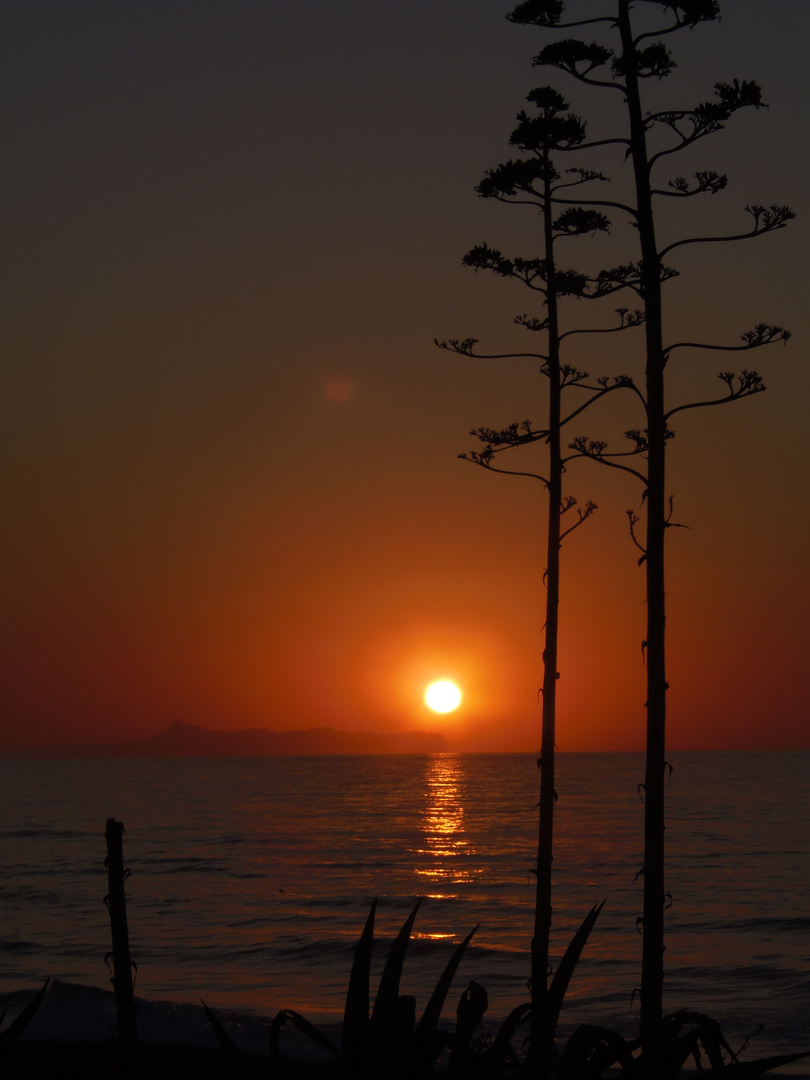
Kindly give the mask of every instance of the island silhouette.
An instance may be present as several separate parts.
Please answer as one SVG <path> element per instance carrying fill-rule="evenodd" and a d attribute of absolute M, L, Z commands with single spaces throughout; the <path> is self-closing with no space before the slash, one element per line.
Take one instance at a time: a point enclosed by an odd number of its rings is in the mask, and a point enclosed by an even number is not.
<path fill-rule="evenodd" d="M 0 756 L 23 758 L 131 758 L 194 757 L 251 757 L 297 755 L 328 755 L 434 753 L 446 752 L 448 748 L 443 735 L 419 729 L 396 733 L 348 732 L 324 726 L 318 726 L 300 730 L 275 731 L 268 728 L 253 728 L 230 731 L 210 729 L 176 720 L 157 734 L 145 740 L 105 744 L 75 744 L 35 747 Z"/>

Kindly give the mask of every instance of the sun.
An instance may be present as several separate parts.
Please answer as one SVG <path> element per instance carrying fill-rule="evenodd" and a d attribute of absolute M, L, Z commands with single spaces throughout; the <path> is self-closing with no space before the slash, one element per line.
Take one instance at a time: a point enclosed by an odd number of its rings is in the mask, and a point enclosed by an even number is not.
<path fill-rule="evenodd" d="M 460 703 L 462 695 L 458 687 L 452 682 L 448 680 L 440 680 L 427 687 L 424 699 L 429 708 L 438 713 L 447 713 L 457 708 Z"/>

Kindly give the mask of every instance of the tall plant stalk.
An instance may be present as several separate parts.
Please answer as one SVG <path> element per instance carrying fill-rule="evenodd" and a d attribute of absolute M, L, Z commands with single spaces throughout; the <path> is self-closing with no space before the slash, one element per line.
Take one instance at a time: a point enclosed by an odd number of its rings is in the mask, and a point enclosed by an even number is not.
<path fill-rule="evenodd" d="M 107 850 L 108 892 L 106 899 L 111 924 L 113 972 L 112 980 L 115 996 L 118 1025 L 118 1038 L 123 1074 L 127 1077 L 133 1076 L 137 1068 L 137 1007 L 135 1001 L 126 906 L 125 883 L 130 872 L 124 868 L 123 851 L 124 824 L 113 818 L 108 818 L 105 833 Z"/>
<path fill-rule="evenodd" d="M 554 198 L 561 190 L 605 178 L 585 170 L 573 170 L 566 179 L 556 170 L 551 156 L 581 147 L 585 138 L 585 127 L 555 90 L 544 86 L 528 95 L 539 111 L 533 118 L 521 112 L 511 142 L 532 158 L 506 163 L 489 172 L 477 189 L 482 196 L 536 207 L 541 217 L 542 258 L 510 260 L 483 244 L 464 257 L 467 265 L 516 279 L 541 295 L 546 314 L 517 316 L 516 322 L 531 331 L 545 334 L 546 353 L 493 354 L 487 358 L 530 357 L 541 361 L 541 371 L 549 383 L 545 427 L 536 431 L 528 420 L 499 430 L 480 428 L 473 432 L 486 447 L 461 456 L 495 472 L 532 477 L 541 481 L 547 492 L 547 521 L 544 577 L 546 592 L 544 628 L 539 810 L 536 867 L 536 890 L 530 966 L 531 1007 L 530 1062 L 543 1077 L 550 1067 L 559 1004 L 549 998 L 554 812 L 556 797 L 555 763 L 560 591 L 560 550 L 563 539 L 597 508 L 592 501 L 577 509 L 573 524 L 564 530 L 564 515 L 577 507 L 576 500 L 562 491 L 566 462 L 580 454 L 563 455 L 563 427 L 595 401 L 616 388 L 632 385 L 625 377 L 589 384 L 587 374 L 561 362 L 562 339 L 579 330 L 560 330 L 560 300 L 566 298 L 590 299 L 606 296 L 623 286 L 610 280 L 558 268 L 555 245 L 564 239 L 610 230 L 607 217 L 595 210 L 572 206 L 560 213 Z M 496 465 L 499 453 L 537 442 L 545 443 L 547 455 L 543 474 Z M 440 346 L 473 358 L 487 355 L 476 351 L 476 339 L 437 342 Z M 566 416 L 563 411 L 563 393 L 572 386 L 587 392 L 588 397 Z M 642 315 L 618 309 L 619 321 L 608 332 L 639 325 Z"/>
<path fill-rule="evenodd" d="M 560 553 L 562 522 L 562 397 L 558 297 L 555 273 L 551 164 L 545 148 L 542 208 L 544 250 L 547 264 L 547 282 L 546 295 L 548 354 L 547 366 L 548 378 L 548 515 L 547 519 L 545 637 L 542 659 L 543 669 L 539 809 L 534 930 L 531 945 L 531 988 L 532 994 L 531 1039 L 532 1055 L 542 1068 L 550 1060 L 554 1030 L 549 1028 L 546 1000 L 552 918 L 552 876 L 555 797 L 556 707 L 560 586 Z"/>
<path fill-rule="evenodd" d="M 666 603 L 665 580 L 666 487 L 666 452 L 667 430 L 664 390 L 665 353 L 663 339 L 662 268 L 656 240 L 645 123 L 639 86 L 638 64 L 624 62 L 625 101 L 629 119 L 630 147 L 636 194 L 636 221 L 640 245 L 639 292 L 644 301 L 646 354 L 645 380 L 646 410 L 646 725 L 644 792 L 644 850 L 643 937 L 640 1006 L 640 1024 L 646 1040 L 649 1061 L 659 1058 L 658 1035 L 663 1010 L 665 874 L 665 786 L 666 750 Z M 623 61 L 635 56 L 636 47 L 630 22 L 630 0 L 619 0 L 618 21 Z"/>

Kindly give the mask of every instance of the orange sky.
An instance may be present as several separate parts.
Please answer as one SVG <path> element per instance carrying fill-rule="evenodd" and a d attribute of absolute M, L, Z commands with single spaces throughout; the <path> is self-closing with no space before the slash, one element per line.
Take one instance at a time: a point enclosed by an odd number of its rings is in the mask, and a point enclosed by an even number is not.
<path fill-rule="evenodd" d="M 0 750 L 26 743 L 145 738 L 176 719 L 222 728 L 335 726 L 351 730 L 441 729 L 458 749 L 532 749 L 538 743 L 544 512 L 540 485 L 485 474 L 455 456 L 471 446 L 470 428 L 543 416 L 543 384 L 532 360 L 488 365 L 434 350 L 432 338 L 475 336 L 493 346 L 524 341 L 510 323 L 530 302 L 516 285 L 463 270 L 460 257 L 481 240 L 518 254 L 536 255 L 532 215 L 477 199 L 473 189 L 485 170 L 506 158 L 513 117 L 542 76 L 529 67 L 543 35 L 504 22 L 509 5 L 453 0 L 443 4 L 346 2 L 101 3 L 21 5 L 4 15 L 5 270 L 3 687 Z M 805 433 L 810 384 L 806 290 L 807 103 L 803 73 L 810 9 L 780 4 L 783 23 L 764 26 L 755 0 L 725 0 L 722 23 L 671 39 L 683 70 L 660 88 L 682 105 L 706 98 L 716 80 L 750 76 L 762 82 L 770 110 L 743 116 L 672 172 L 707 167 L 730 173 L 730 190 L 684 215 L 696 230 L 745 225 L 745 203 L 790 203 L 801 215 L 789 230 L 751 244 L 694 249 L 677 260 L 683 274 L 668 290 L 667 333 L 729 341 L 760 320 L 790 327 L 794 342 L 738 361 L 683 352 L 672 363 L 671 402 L 714 388 L 716 371 L 736 365 L 762 370 L 769 393 L 735 406 L 679 417 L 669 473 L 680 528 L 669 536 L 670 742 L 673 748 L 810 748 L 807 636 L 810 456 Z M 637 749 L 644 743 L 643 578 L 627 535 L 625 510 L 640 507 L 640 491 L 623 478 L 576 466 L 569 473 L 570 492 L 601 507 L 564 549 L 558 744 L 562 750 Z M 641 371 L 640 338 L 615 337 L 572 349 L 569 359 L 598 375 Z M 466 694 L 459 711 L 441 719 L 423 705 L 424 685 L 436 677 L 455 678 Z M 575 434 L 643 426 L 628 403 L 615 401 Z M 582 249 L 582 257 L 614 265 L 632 249 L 619 222 L 610 241 Z M 574 307 L 567 318 L 597 318 Z"/>

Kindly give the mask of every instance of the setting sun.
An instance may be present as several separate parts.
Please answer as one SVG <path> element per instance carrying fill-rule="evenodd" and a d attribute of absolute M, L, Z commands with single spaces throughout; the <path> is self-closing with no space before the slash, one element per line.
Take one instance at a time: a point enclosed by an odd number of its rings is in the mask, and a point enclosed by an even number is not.
<path fill-rule="evenodd" d="M 461 692 L 455 684 L 447 680 L 441 680 L 430 684 L 425 693 L 425 702 L 434 712 L 447 713 L 458 707 L 462 697 Z"/>

